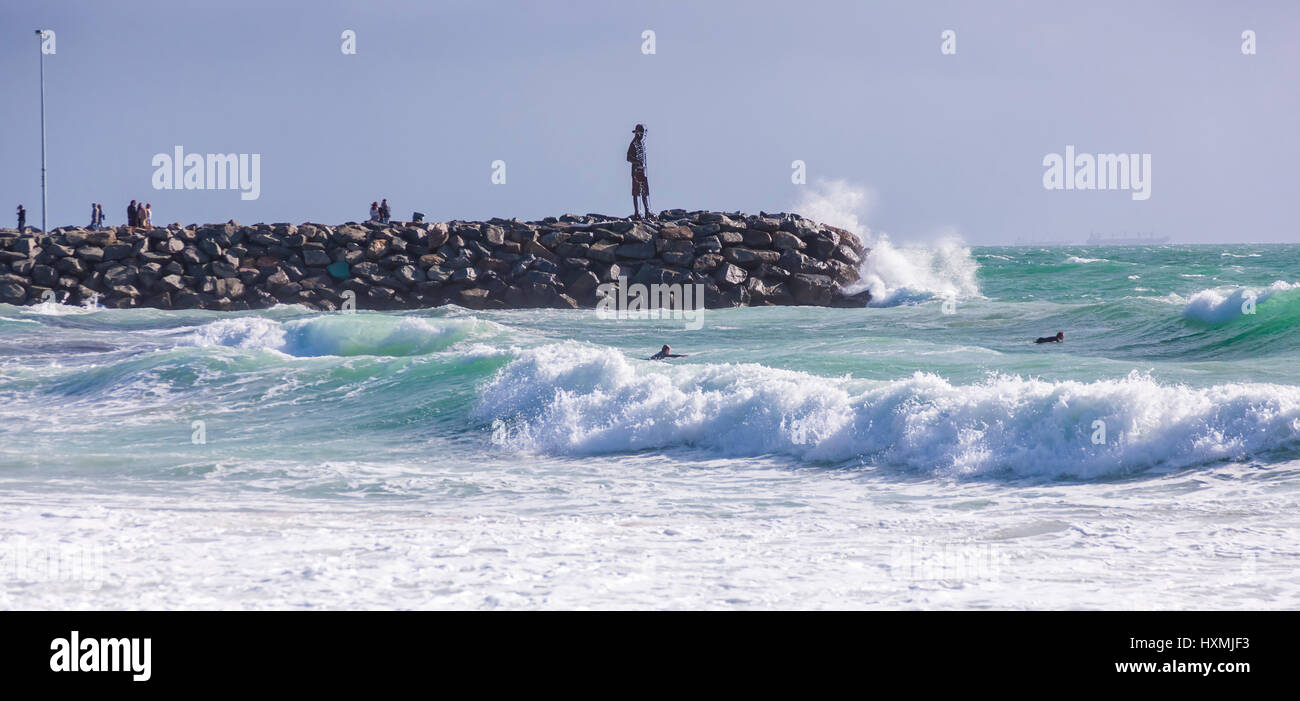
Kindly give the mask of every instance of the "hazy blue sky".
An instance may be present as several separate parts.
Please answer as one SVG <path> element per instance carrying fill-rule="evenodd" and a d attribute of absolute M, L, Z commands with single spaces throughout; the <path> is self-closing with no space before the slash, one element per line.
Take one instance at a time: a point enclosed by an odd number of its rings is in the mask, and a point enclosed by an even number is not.
<path fill-rule="evenodd" d="M 875 192 L 865 223 L 906 242 L 953 230 L 970 243 L 1012 242 L 1021 237 L 1086 238 L 1089 232 L 1156 231 L 1182 242 L 1299 240 L 1300 3 L 1291 0 L 1228 2 L 701 2 L 246 2 L 0 1 L 0 93 L 6 97 L 0 123 L 0 188 L 8 221 L 19 202 L 40 222 L 37 27 L 56 31 L 57 54 L 45 57 L 51 226 L 87 223 L 90 201 L 104 202 L 110 223 L 122 223 L 129 198 L 152 201 L 155 222 L 356 220 L 364 218 L 370 201 L 387 196 L 400 219 L 419 209 L 432 218 L 540 217 L 567 212 L 631 213 L 625 149 L 635 122 L 647 124 L 653 207 L 787 211 L 819 180 L 840 180 Z M 1068 145 L 1088 153 L 1152 153 L 1151 198 L 1136 202 L 1124 191 L 1048 191 L 1042 186 L 1043 157 Z M 243 202 L 236 191 L 154 191 L 151 158 L 180 144 L 189 152 L 261 153 L 261 197 Z M 794 159 L 807 162 L 809 185 L 790 183 Z M 944 29 L 957 31 L 957 54 L 939 52 Z M 507 162 L 507 184 L 492 185 L 490 163 Z M 340 53 L 345 28 L 357 33 L 357 55 Z M 1243 55 L 1241 33 L 1257 32 L 1257 55 Z M 655 30 L 657 54 L 641 54 L 644 29 Z"/>

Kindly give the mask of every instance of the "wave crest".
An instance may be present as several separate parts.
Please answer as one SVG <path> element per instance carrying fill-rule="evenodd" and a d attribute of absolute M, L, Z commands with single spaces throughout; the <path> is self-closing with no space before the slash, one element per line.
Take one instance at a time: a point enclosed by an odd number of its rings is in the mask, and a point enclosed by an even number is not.
<path fill-rule="evenodd" d="M 250 316 L 218 320 L 196 328 L 185 338 L 186 344 L 204 347 L 223 346 L 251 350 L 273 351 L 296 357 L 341 356 L 402 356 L 421 355 L 444 350 L 469 336 L 477 322 L 473 319 L 433 319 L 355 314 L 337 314 L 283 322 L 262 317 Z"/>
<path fill-rule="evenodd" d="M 899 381 L 856 384 L 755 365 L 661 365 L 628 359 L 616 351 L 568 343 L 525 350 L 482 389 L 474 416 L 497 425 L 497 440 L 514 449 L 569 456 L 690 447 L 720 456 L 790 455 L 803 460 L 834 463 L 859 461 L 873 467 L 959 477 L 1005 474 L 1022 477 L 1089 479 L 1246 458 L 1275 450 L 1300 448 L 1300 388 L 1260 384 L 1226 384 L 1203 389 L 1161 385 L 1143 374 L 1096 382 L 1051 382 L 998 375 L 976 385 L 954 385 L 935 375 L 921 373 Z"/>
<path fill-rule="evenodd" d="M 1279 280 L 1262 290 L 1245 287 L 1229 288 L 1212 288 L 1199 291 L 1190 298 L 1183 312 L 1186 317 L 1212 324 L 1222 323 L 1234 319 L 1247 313 L 1249 300 L 1256 306 L 1263 303 L 1277 293 L 1300 289 L 1300 286 Z"/>

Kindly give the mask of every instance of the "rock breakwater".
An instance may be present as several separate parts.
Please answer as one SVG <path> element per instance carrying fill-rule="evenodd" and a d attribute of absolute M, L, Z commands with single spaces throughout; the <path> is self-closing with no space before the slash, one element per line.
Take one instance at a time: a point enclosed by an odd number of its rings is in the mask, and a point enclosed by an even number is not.
<path fill-rule="evenodd" d="M 173 225 L 149 229 L 120 227 L 92 230 L 67 226 L 50 232 L 0 230 L 0 303 L 37 304 L 46 301 L 123 308 L 245 310 L 292 303 L 332 311 L 351 303 L 362 309 L 405 309 L 455 304 L 470 308 L 595 307 L 603 284 L 700 284 L 706 308 L 761 305 L 865 306 L 867 294 L 846 295 L 844 290 L 858 280 L 858 265 L 869 252 L 853 233 L 790 214 L 756 214 L 668 210 L 655 220 L 643 221 L 592 214 L 551 217 L 538 221 L 362 222 L 332 226 L 310 223 Z"/>

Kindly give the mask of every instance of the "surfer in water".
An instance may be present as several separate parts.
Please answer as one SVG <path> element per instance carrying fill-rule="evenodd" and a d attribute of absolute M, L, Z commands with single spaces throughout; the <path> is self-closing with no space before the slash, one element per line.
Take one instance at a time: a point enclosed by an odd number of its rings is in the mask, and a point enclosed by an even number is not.
<path fill-rule="evenodd" d="M 1039 344 L 1056 342 L 1059 343 L 1064 341 L 1064 332 L 1059 332 L 1054 336 L 1036 338 L 1035 343 Z"/>
<path fill-rule="evenodd" d="M 687 357 L 685 354 L 672 354 L 670 346 L 665 344 L 659 352 L 647 359 L 650 360 L 660 360 L 668 358 L 674 358 Z"/>

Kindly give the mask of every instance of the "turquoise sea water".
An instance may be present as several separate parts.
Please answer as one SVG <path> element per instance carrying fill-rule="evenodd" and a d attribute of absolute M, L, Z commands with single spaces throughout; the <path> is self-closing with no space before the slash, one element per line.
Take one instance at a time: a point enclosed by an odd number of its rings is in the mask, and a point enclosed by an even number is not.
<path fill-rule="evenodd" d="M 137 607 L 770 607 L 1217 608 L 1297 606 L 1300 490 L 1300 245 L 1235 246 L 879 248 L 862 269 L 879 305 L 863 309 L 767 308 L 708 310 L 698 331 L 677 320 L 601 319 L 592 311 L 470 311 L 453 307 L 402 313 L 317 313 L 294 307 L 244 313 L 0 306 L 0 531 L 5 547 L 1 605 L 12 608 Z M 666 363 L 642 360 L 666 342 L 688 357 Z M 1066 343 L 1034 345 L 1031 339 L 1059 332 Z"/>

